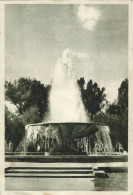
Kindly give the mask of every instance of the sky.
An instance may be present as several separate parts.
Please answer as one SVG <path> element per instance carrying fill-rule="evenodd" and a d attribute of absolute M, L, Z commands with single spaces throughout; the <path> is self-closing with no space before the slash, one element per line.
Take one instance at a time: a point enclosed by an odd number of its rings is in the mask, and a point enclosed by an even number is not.
<path fill-rule="evenodd" d="M 45 85 L 51 83 L 53 76 L 55 64 L 56 64 L 58 59 L 62 54 L 64 50 L 68 48 L 72 54 L 72 61 L 75 73 L 77 78 L 84 77 L 87 83 L 91 79 L 95 82 L 97 82 L 100 87 L 105 87 L 108 101 L 113 102 L 117 97 L 119 86 L 124 79 L 128 77 L 128 5 L 113 4 L 103 5 L 77 5 L 73 5 L 67 4 L 63 5 L 31 4 L 19 4 L 13 5 L 6 5 L 5 10 L 5 72 L 6 80 L 13 81 L 21 77 L 26 77 L 35 78 L 45 84 Z"/>

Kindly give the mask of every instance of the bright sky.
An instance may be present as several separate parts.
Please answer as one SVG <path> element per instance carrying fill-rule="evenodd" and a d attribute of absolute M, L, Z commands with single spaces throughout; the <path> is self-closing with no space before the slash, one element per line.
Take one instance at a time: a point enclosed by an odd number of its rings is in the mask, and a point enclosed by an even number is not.
<path fill-rule="evenodd" d="M 70 4 L 62 5 L 36 5 L 28 4 L 30 5 L 19 4 L 15 5 L 6 5 L 5 16 L 5 29 L 6 35 L 5 44 L 6 80 L 12 81 L 21 77 L 26 77 L 35 78 L 45 84 L 51 83 L 54 69 L 56 62 L 66 48 L 69 48 L 72 52 L 72 59 L 75 72 L 78 78 L 85 77 L 86 81 L 91 79 L 96 82 L 97 82 L 100 87 L 105 87 L 106 89 L 107 99 L 112 103 L 117 97 L 117 90 L 123 80 L 127 78 L 128 70 L 128 9 L 127 5 L 68 5 Z"/>

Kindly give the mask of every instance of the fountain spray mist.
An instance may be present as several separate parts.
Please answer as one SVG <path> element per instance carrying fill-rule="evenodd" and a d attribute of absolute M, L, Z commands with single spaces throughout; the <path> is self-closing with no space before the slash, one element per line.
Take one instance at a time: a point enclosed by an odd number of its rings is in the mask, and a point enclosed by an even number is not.
<path fill-rule="evenodd" d="M 55 122 L 88 122 L 90 121 L 86 113 L 81 97 L 81 94 L 79 88 L 77 84 L 76 77 L 75 77 L 71 59 L 73 54 L 72 54 L 71 50 L 67 49 L 63 51 L 62 56 L 62 57 L 58 59 L 55 69 L 50 97 L 50 121 Z"/>

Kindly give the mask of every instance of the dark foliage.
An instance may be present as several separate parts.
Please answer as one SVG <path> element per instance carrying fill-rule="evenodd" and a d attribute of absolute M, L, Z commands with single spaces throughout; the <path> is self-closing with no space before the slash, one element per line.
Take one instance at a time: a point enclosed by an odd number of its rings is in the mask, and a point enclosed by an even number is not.
<path fill-rule="evenodd" d="M 39 113 L 39 108 L 35 105 L 36 106 L 32 106 L 26 110 L 23 114 L 23 118 L 22 116 L 23 120 L 24 125 L 32 124 L 33 123 L 37 123 L 41 122 L 40 111 Z"/>
<path fill-rule="evenodd" d="M 48 97 L 50 89 L 50 86 L 44 86 L 40 81 L 29 79 L 31 78 L 20 78 L 19 80 L 15 80 L 13 83 L 6 81 L 5 88 L 5 94 L 6 100 L 10 101 L 12 103 L 17 107 L 20 114 L 23 114 L 26 110 L 32 106 L 36 105 L 39 109 L 40 116 L 41 118 L 48 108 Z"/>
<path fill-rule="evenodd" d="M 10 140 L 13 144 L 13 151 L 15 151 L 18 145 L 22 139 L 22 138 L 24 135 L 25 130 L 24 125 L 22 119 L 23 118 L 10 112 L 7 108 L 6 106 L 5 111 L 5 138 L 7 141 L 8 143 Z"/>
<path fill-rule="evenodd" d="M 128 81 L 126 78 L 121 84 L 119 89 L 118 90 L 118 96 L 117 101 L 113 103 L 108 105 L 108 107 L 105 114 L 101 112 L 101 113 L 95 116 L 95 121 L 98 122 L 104 123 L 109 126 L 111 131 L 111 135 L 112 141 L 115 147 L 116 142 L 121 143 L 123 147 L 127 152 L 128 150 Z"/>
<path fill-rule="evenodd" d="M 99 88 L 97 83 L 93 83 L 93 81 L 92 80 L 88 81 L 86 89 L 85 86 L 85 82 L 84 78 L 81 78 L 77 81 L 79 86 L 81 90 L 81 93 L 82 99 L 84 103 L 85 107 L 91 118 L 92 120 L 96 114 L 100 111 L 101 111 L 102 107 L 103 109 L 106 103 L 106 96 L 104 92 L 105 90 L 105 88 L 101 88 L 101 89 Z"/>

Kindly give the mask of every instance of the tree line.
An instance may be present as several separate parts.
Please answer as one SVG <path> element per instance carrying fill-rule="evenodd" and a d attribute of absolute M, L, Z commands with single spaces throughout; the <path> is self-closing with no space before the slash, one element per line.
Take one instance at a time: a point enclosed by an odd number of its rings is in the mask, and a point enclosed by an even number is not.
<path fill-rule="evenodd" d="M 35 79 L 25 78 L 21 78 L 12 82 L 5 81 L 5 99 L 15 105 L 17 110 L 16 113 L 10 112 L 6 106 L 5 111 L 5 138 L 7 142 L 11 141 L 15 150 L 24 135 L 25 130 L 24 126 L 28 124 L 41 122 L 45 119 L 49 112 L 49 96 L 51 88 L 51 85 L 45 85 Z M 127 152 L 128 148 L 128 80 L 126 79 L 122 82 L 118 90 L 118 95 L 115 102 L 109 104 L 106 98 L 105 88 L 100 88 L 97 83 L 89 80 L 86 84 L 84 78 L 77 79 L 77 85 L 78 83 L 81 93 L 81 97 L 84 105 L 88 114 L 93 122 L 100 123 L 107 125 L 110 127 L 112 141 L 114 146 L 118 142 L 122 144 L 123 147 Z"/>

